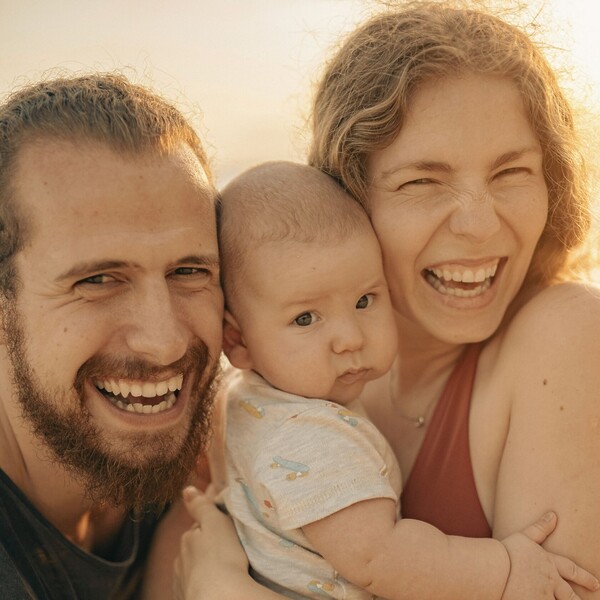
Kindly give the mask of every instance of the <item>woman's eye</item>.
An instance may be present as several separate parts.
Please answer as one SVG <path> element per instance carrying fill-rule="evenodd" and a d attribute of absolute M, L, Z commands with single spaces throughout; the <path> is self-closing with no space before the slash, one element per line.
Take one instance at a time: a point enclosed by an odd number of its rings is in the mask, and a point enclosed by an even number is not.
<path fill-rule="evenodd" d="M 306 327 L 312 324 L 318 320 L 315 314 L 310 312 L 305 312 L 300 315 L 293 320 L 294 324 L 300 327 Z"/>
<path fill-rule="evenodd" d="M 496 174 L 497 178 L 498 177 L 513 175 L 518 174 L 524 174 L 528 172 L 529 172 L 529 170 L 523 167 L 515 167 L 511 168 L 505 169 Z"/>
<path fill-rule="evenodd" d="M 417 186 L 429 184 L 433 183 L 435 182 L 431 179 L 425 178 L 420 178 L 403 183 L 400 187 L 400 189 L 405 188 L 411 186 Z"/>
<path fill-rule="evenodd" d="M 367 308 L 372 304 L 373 300 L 373 295 L 371 294 L 367 294 L 360 297 L 356 304 L 356 308 L 361 310 Z"/>

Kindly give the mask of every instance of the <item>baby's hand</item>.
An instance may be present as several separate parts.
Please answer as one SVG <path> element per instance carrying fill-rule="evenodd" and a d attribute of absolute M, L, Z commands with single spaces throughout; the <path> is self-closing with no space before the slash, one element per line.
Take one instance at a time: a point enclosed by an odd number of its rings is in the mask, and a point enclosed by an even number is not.
<path fill-rule="evenodd" d="M 177 600 L 209 600 L 213 599 L 224 600 L 227 596 L 226 588 L 231 589 L 231 598 L 240 599 L 238 584 L 243 588 L 250 580 L 248 576 L 248 561 L 239 541 L 231 519 L 224 514 L 203 494 L 193 487 L 187 487 L 183 494 L 184 503 L 189 513 L 197 523 L 181 537 L 180 553 L 175 563 L 174 595 Z"/>
<path fill-rule="evenodd" d="M 501 600 L 544 599 L 555 600 L 581 600 L 568 582 L 577 584 L 591 591 L 600 589 L 600 583 L 592 574 L 577 565 L 568 558 L 548 552 L 539 545 L 554 531 L 557 523 L 556 513 L 549 512 L 521 532 L 511 535 L 502 541 L 510 557 L 511 569 Z"/>

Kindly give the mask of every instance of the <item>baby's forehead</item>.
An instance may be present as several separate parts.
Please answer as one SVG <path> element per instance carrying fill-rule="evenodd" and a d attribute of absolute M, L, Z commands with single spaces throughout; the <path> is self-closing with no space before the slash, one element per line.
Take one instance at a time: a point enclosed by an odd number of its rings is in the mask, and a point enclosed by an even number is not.
<path fill-rule="evenodd" d="M 330 281 L 341 283 L 357 279 L 357 268 L 353 268 L 358 262 L 369 267 L 360 277 L 381 271 L 381 253 L 374 231 L 370 228 L 363 230 L 357 230 L 345 236 L 320 237 L 316 236 L 309 239 L 288 239 L 264 241 L 251 245 L 243 255 L 243 263 L 238 265 L 236 278 L 240 285 L 255 288 L 253 292 L 285 286 L 299 294 L 305 289 L 312 288 L 311 292 L 314 296 L 319 288 L 327 289 Z"/>

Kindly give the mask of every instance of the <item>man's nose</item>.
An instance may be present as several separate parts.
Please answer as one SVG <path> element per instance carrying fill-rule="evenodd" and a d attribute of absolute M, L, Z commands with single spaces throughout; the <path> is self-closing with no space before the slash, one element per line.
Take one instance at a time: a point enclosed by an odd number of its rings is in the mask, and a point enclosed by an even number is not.
<path fill-rule="evenodd" d="M 187 350 L 190 339 L 190 335 L 184 323 L 168 287 L 167 282 L 163 282 L 159 284 L 147 285 L 136 291 L 132 302 L 130 322 L 127 326 L 126 341 L 131 351 L 151 362 L 161 365 L 168 365 L 181 358 Z"/>
<path fill-rule="evenodd" d="M 356 318 L 340 319 L 334 326 L 335 328 L 332 335 L 332 347 L 334 352 L 338 354 L 346 352 L 353 352 L 361 349 L 364 344 L 364 336 L 361 328 Z"/>
<path fill-rule="evenodd" d="M 496 210 L 495 199 L 486 191 L 462 192 L 457 198 L 456 205 L 450 217 L 450 229 L 454 234 L 465 237 L 477 243 L 485 242 L 494 236 L 500 229 L 501 223 Z"/>

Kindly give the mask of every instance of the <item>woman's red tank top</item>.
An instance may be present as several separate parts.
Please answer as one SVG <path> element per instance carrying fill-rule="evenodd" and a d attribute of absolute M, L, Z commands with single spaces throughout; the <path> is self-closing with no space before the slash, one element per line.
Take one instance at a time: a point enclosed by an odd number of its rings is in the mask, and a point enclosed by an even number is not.
<path fill-rule="evenodd" d="M 491 537 L 491 530 L 480 503 L 475 486 L 469 445 L 468 426 L 472 391 L 481 344 L 474 344 L 467 347 L 448 380 L 434 411 L 417 458 L 404 488 L 401 501 L 401 513 L 404 518 L 411 518 L 428 522 L 447 534 L 471 537 Z"/>

